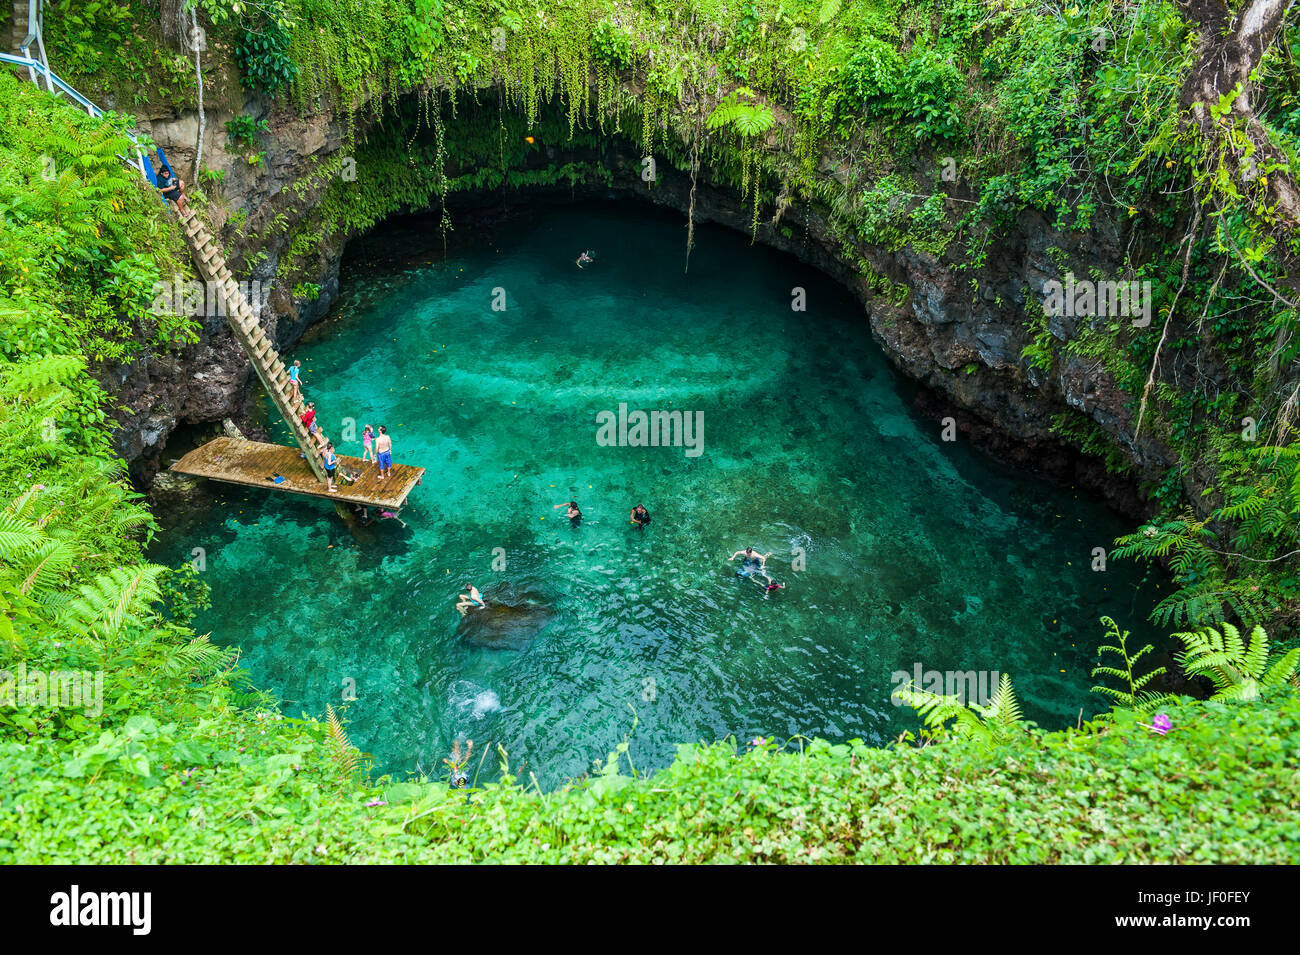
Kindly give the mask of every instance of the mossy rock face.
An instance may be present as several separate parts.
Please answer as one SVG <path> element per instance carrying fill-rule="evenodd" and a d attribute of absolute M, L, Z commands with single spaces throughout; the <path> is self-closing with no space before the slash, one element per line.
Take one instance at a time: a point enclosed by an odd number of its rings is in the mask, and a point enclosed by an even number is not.
<path fill-rule="evenodd" d="M 481 590 L 487 608 L 473 608 L 464 613 L 456 632 L 470 645 L 493 649 L 522 650 L 550 623 L 555 614 L 553 605 L 545 595 L 535 589 L 503 582 Z"/>

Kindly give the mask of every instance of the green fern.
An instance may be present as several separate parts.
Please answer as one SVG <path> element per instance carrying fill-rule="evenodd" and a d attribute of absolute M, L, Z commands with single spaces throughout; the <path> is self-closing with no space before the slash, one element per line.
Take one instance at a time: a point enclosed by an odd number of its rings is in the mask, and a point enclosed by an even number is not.
<path fill-rule="evenodd" d="M 1093 686 L 1091 691 L 1108 696 L 1125 708 L 1144 714 L 1150 714 L 1159 707 L 1176 701 L 1174 695 L 1147 690 L 1149 682 L 1167 672 L 1165 667 L 1158 667 L 1141 676 L 1134 676 L 1135 665 L 1143 657 L 1155 649 L 1149 643 L 1130 657 L 1127 647 L 1127 640 L 1130 635 L 1129 631 L 1121 631 L 1112 618 L 1103 616 L 1100 621 L 1108 627 L 1107 637 L 1115 641 L 1116 645 L 1101 645 L 1099 653 L 1112 653 L 1120 657 L 1124 665 L 1123 669 L 1100 664 L 1091 671 L 1091 676 L 1110 676 L 1124 683 L 1128 689 L 1118 689 L 1102 685 Z"/>
<path fill-rule="evenodd" d="M 1224 622 L 1219 629 L 1209 627 L 1196 631 L 1174 634 L 1187 648 L 1175 657 L 1190 675 L 1207 675 L 1213 681 L 1216 691 L 1212 699 L 1247 702 L 1257 699 L 1265 692 L 1294 679 L 1300 658 L 1300 648 L 1293 648 L 1282 654 L 1269 657 L 1269 637 L 1262 626 L 1255 624 L 1248 639 L 1244 639 L 1235 625 Z"/>
<path fill-rule="evenodd" d="M 44 602 L 54 610 L 58 622 L 72 630 L 104 637 L 116 635 L 129 625 L 142 625 L 142 615 L 161 599 L 158 579 L 167 569 L 158 565 L 141 564 L 133 567 L 116 567 L 93 578 L 90 583 L 79 586 L 76 596 L 50 595 Z"/>
<path fill-rule="evenodd" d="M 726 96 L 711 113 L 706 122 L 707 127 L 712 130 L 727 127 L 733 128 L 744 138 L 763 134 L 775 124 L 775 117 L 771 108 L 765 104 L 754 102 L 756 95 L 753 90 L 746 87 L 740 87 Z"/>
<path fill-rule="evenodd" d="M 911 683 L 895 692 L 898 698 L 914 708 L 922 718 L 926 728 L 935 739 L 949 731 L 959 738 L 973 741 L 985 748 L 1006 741 L 1029 725 L 1024 721 L 1009 675 L 1002 673 L 997 690 L 987 705 L 975 703 L 965 704 L 957 695 L 945 695 L 919 689 Z M 953 721 L 951 727 L 947 726 L 949 720 Z"/>
<path fill-rule="evenodd" d="M 361 755 L 359 751 L 349 740 L 342 722 L 332 705 L 327 703 L 326 723 L 328 740 L 331 748 L 332 757 L 343 775 L 350 780 L 355 776 Z"/>

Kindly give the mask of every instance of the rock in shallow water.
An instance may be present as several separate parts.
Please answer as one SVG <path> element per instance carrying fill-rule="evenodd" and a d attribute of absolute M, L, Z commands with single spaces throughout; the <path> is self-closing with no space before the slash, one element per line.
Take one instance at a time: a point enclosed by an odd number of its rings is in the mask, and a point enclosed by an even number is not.
<path fill-rule="evenodd" d="M 152 496 L 157 503 L 166 507 L 191 507 L 197 505 L 206 496 L 199 479 L 195 477 L 165 470 L 160 472 L 155 476 L 151 490 Z"/>
<path fill-rule="evenodd" d="M 554 618 L 554 608 L 544 595 L 532 590 L 504 583 L 481 590 L 487 607 L 468 610 L 458 625 L 457 632 L 468 644 L 493 649 L 523 649 Z"/>

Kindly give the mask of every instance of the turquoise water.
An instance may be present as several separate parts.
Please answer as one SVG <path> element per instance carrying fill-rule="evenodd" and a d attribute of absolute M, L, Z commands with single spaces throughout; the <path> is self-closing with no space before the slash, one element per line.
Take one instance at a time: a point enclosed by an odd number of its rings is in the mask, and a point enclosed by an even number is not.
<path fill-rule="evenodd" d="M 336 314 L 294 352 L 329 434 L 342 436 L 347 422 L 385 424 L 394 436 L 396 460 L 429 468 L 401 518 L 350 532 L 326 503 L 214 485 L 220 506 L 163 534 L 153 557 L 175 563 L 203 546 L 214 604 L 196 623 L 219 643 L 243 647 L 243 666 L 294 715 L 344 703 L 352 739 L 384 771 L 435 770 L 455 738 L 500 744 L 547 788 L 588 771 L 632 730 L 630 755 L 639 770 L 666 764 L 678 742 L 797 734 L 885 742 L 915 722 L 889 701 L 894 670 L 1010 672 L 1029 718 L 1057 728 L 1100 706 L 1088 690 L 1104 613 L 1141 635 L 1152 597 L 1127 567 L 1090 570 L 1092 548 L 1108 545 L 1126 526 L 1094 499 L 1003 468 L 910 411 L 913 392 L 871 341 L 859 305 L 821 274 L 723 229 L 699 228 L 688 274 L 683 274 L 684 225 L 678 218 L 626 205 L 538 210 L 444 255 L 437 234 L 388 225 L 390 241 L 421 255 L 397 269 L 351 264 Z M 466 580 L 493 594 L 527 590 L 552 610 L 539 629 L 507 650 L 466 641 L 454 601 Z M 631 409 L 703 412 L 703 449 L 598 445 L 596 415 L 622 403 Z M 770 572 L 789 586 L 771 595 L 737 574 L 727 555 L 749 544 L 771 553 Z M 586 517 L 577 530 L 551 505 L 576 498 Z M 641 501 L 654 518 L 643 534 L 628 523 L 628 511 Z M 595 249 L 597 263 L 582 271 L 573 262 L 581 249 Z M 794 286 L 806 289 L 807 313 L 791 311 Z M 341 450 L 359 456 L 359 439 Z"/>

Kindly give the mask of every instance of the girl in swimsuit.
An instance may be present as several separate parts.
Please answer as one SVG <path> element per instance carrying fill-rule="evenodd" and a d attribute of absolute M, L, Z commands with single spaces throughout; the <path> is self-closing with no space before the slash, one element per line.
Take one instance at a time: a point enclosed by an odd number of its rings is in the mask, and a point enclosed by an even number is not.
<path fill-rule="evenodd" d="M 337 460 L 332 443 L 328 443 L 325 448 L 323 455 L 323 462 L 324 468 L 329 484 L 328 490 L 334 493 L 337 489 L 334 480 L 337 467 Z"/>
<path fill-rule="evenodd" d="M 470 609 L 479 608 L 486 609 L 486 604 L 477 588 L 471 583 L 467 583 L 466 587 L 468 594 L 462 593 L 458 595 L 457 610 L 464 616 Z"/>
<path fill-rule="evenodd" d="M 363 430 L 363 461 L 375 461 L 375 455 L 373 449 L 373 429 L 368 423 Z"/>

